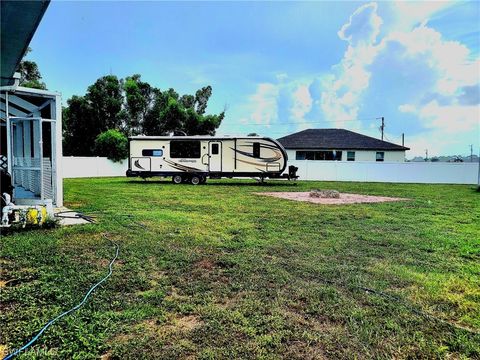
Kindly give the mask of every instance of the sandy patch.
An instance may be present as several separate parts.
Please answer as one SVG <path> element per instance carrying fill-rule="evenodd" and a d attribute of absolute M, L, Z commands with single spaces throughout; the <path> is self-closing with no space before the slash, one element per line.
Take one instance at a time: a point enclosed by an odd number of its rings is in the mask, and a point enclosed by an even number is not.
<path fill-rule="evenodd" d="M 340 198 L 325 198 L 311 197 L 309 192 L 263 192 L 261 193 L 254 193 L 257 195 L 270 196 L 290 200 L 308 202 L 319 204 L 336 205 L 358 203 L 377 203 L 382 202 L 405 201 L 410 199 L 391 197 L 378 196 L 362 195 L 358 194 L 340 193 Z"/>
<path fill-rule="evenodd" d="M 153 334 L 153 333 L 164 334 L 164 335 L 169 334 L 183 332 L 188 332 L 193 330 L 203 325 L 203 321 L 199 317 L 195 315 L 187 315 L 185 316 L 175 316 L 170 319 L 168 323 L 164 324 L 159 324 L 156 320 L 152 319 L 148 319 L 143 321 L 136 325 L 136 329 L 141 331 L 142 333 L 147 332 Z"/>
<path fill-rule="evenodd" d="M 176 319 L 174 323 L 175 327 L 180 330 L 185 331 L 190 331 L 202 325 L 202 321 L 197 316 L 193 315 L 188 315 L 190 316 L 186 316 Z"/>

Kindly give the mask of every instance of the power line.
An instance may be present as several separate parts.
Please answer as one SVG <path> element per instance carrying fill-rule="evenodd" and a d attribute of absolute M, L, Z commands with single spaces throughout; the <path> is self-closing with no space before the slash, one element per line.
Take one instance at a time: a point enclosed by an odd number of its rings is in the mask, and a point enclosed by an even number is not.
<path fill-rule="evenodd" d="M 346 122 L 357 121 L 365 121 L 374 120 L 378 118 L 372 117 L 371 118 L 355 119 L 333 120 L 328 120 L 309 122 L 281 122 L 273 124 L 248 123 L 228 124 L 222 124 L 219 126 L 262 126 L 283 125 L 307 125 L 311 124 L 328 123 Z"/>

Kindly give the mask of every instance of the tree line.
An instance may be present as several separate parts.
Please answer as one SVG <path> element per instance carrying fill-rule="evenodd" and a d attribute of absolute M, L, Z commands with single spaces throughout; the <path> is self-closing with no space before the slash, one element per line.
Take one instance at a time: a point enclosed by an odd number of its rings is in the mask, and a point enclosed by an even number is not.
<path fill-rule="evenodd" d="M 120 80 L 115 74 L 101 77 L 88 87 L 84 96 L 73 95 L 67 102 L 67 106 L 63 108 L 63 151 L 65 156 L 106 156 L 116 161 L 128 157 L 128 136 L 141 135 L 165 135 L 173 133 L 188 135 L 214 135 L 225 115 L 225 110 L 218 114 L 205 114 L 212 91 L 212 86 L 204 86 L 193 95 L 189 94 L 181 95 L 171 88 L 163 91 L 142 80 L 140 74 L 136 74 Z M 22 59 L 17 70 L 21 73 L 20 86 L 47 89 L 36 62 Z M 28 49 L 26 55 L 32 49 Z"/>
<path fill-rule="evenodd" d="M 98 145 L 102 138 L 114 142 L 111 138 L 105 135 L 99 136 L 107 132 L 120 140 L 118 133 L 122 134 L 126 142 L 126 136 L 143 135 L 166 135 L 172 133 L 179 133 L 187 135 L 214 135 L 225 115 L 224 111 L 219 114 L 210 115 L 205 112 L 212 93 L 211 85 L 204 87 L 196 91 L 195 95 L 179 95 L 174 89 L 160 90 L 141 80 L 141 76 L 137 74 L 124 79 L 120 79 L 113 75 L 103 76 L 90 86 L 84 96 L 74 96 L 67 101 L 67 107 L 63 109 L 64 155 L 89 156 L 95 155 L 108 156 L 108 147 Z"/>

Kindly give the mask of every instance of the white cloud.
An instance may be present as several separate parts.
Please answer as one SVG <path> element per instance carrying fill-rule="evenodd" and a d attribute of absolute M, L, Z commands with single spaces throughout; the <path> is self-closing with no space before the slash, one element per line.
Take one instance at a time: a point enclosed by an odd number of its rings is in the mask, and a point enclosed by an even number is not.
<path fill-rule="evenodd" d="M 477 106 L 461 106 L 456 104 L 454 105 L 440 106 L 437 101 L 431 101 L 419 110 L 419 117 L 423 120 L 425 124 L 433 128 L 451 135 L 460 132 L 471 131 L 476 129 L 478 135 L 480 116 L 480 108 Z"/>
<path fill-rule="evenodd" d="M 276 76 L 277 81 L 272 83 L 261 83 L 257 85 L 254 93 L 248 97 L 245 103 L 239 105 L 244 113 L 250 114 L 246 117 L 243 117 L 240 121 L 244 125 L 253 124 L 258 124 L 266 126 L 264 127 L 257 127 L 256 130 L 260 132 L 273 125 L 280 125 L 286 122 L 290 128 L 301 128 L 306 122 L 305 116 L 312 110 L 313 104 L 313 100 L 309 86 L 309 81 L 295 80 L 288 81 L 286 74 L 279 74 L 282 76 Z"/>
<path fill-rule="evenodd" d="M 365 43 L 370 44 L 374 43 L 380 32 L 380 27 L 384 21 L 377 15 L 377 3 L 371 2 L 360 7 L 351 15 L 348 23 L 344 24 L 338 33 L 338 36 L 343 40 L 348 41 L 350 45 L 355 45 L 359 43 Z"/>
<path fill-rule="evenodd" d="M 254 123 L 259 124 L 263 124 L 269 126 L 277 117 L 277 99 L 279 90 L 277 86 L 273 84 L 269 83 L 262 83 L 257 86 L 256 92 L 249 99 L 249 106 L 251 109 L 251 113 L 250 118 Z"/>
<path fill-rule="evenodd" d="M 378 123 L 364 124 L 357 119 L 367 108 L 368 116 L 377 116 L 374 104 L 383 106 L 381 96 L 385 97 L 385 109 L 391 112 L 390 117 L 399 121 L 406 119 L 412 123 L 416 121 L 415 127 L 419 134 L 408 134 L 408 126 L 398 132 L 406 132 L 406 146 L 413 148 L 409 155 L 422 155 L 425 148 L 429 148 L 431 155 L 447 152 L 453 146 L 463 146 L 465 141 L 478 142 L 480 113 L 479 101 L 480 58 L 474 58 L 469 48 L 460 42 L 445 39 L 440 32 L 427 25 L 428 19 L 452 3 L 382 3 L 381 6 L 393 6 L 398 13 L 398 22 L 393 26 L 385 24 L 377 12 L 378 8 L 376 2 L 360 6 L 338 32 L 339 38 L 347 42 L 347 48 L 341 59 L 328 73 L 306 79 L 294 79 L 283 73 L 277 73 L 275 82 L 258 84 L 255 92 L 244 105 L 250 115 L 245 122 L 269 125 L 290 122 L 298 123 L 298 128 L 307 126 L 314 115 L 317 127 L 319 121 L 325 120 L 327 126 L 356 129 L 378 137 Z M 390 139 L 400 139 L 400 134 L 387 134 Z M 377 98 L 367 98 L 367 94 L 374 94 Z"/>
<path fill-rule="evenodd" d="M 455 4 L 455 1 L 446 1 L 442 0 L 432 1 L 407 1 L 401 0 L 392 2 L 393 9 L 397 16 L 396 17 L 395 22 L 392 27 L 394 29 L 404 31 L 409 31 L 420 23 L 426 23 L 434 14 Z"/>
<path fill-rule="evenodd" d="M 408 104 L 403 104 L 398 107 L 398 109 L 399 111 L 405 113 L 415 113 L 416 111 L 416 107 L 414 105 Z"/>
<path fill-rule="evenodd" d="M 313 101 L 311 96 L 307 85 L 301 85 L 293 92 L 292 97 L 293 103 L 290 109 L 290 113 L 293 120 L 300 123 L 305 121 L 305 115 L 311 111 Z"/>
<path fill-rule="evenodd" d="M 429 148 L 430 153 L 438 155 L 444 153 L 446 149 L 454 145 L 463 146 L 466 138 L 470 138 L 470 142 L 478 142 L 480 134 L 480 110 L 478 99 L 464 105 L 460 100 L 467 87 L 479 88 L 480 84 L 480 59 L 471 59 L 471 53 L 468 47 L 456 41 L 445 40 L 439 32 L 422 24 L 409 32 L 393 32 L 383 42 L 397 42 L 405 48 L 404 54 L 405 58 L 414 59 L 419 64 L 427 64 L 435 78 L 433 85 L 428 91 L 443 99 L 443 105 L 436 99 L 424 103 L 418 100 L 411 103 L 399 105 L 398 110 L 415 116 L 427 130 L 423 135 L 414 136 L 411 146 L 414 154 L 420 155 L 424 148 Z"/>
<path fill-rule="evenodd" d="M 475 144 L 475 141 L 478 141 L 478 134 L 477 136 L 477 140 L 475 140 L 475 135 L 471 136 L 472 132 L 465 132 L 453 134 L 446 134 L 443 130 L 433 129 L 427 136 L 420 134 L 406 135 L 405 142 L 405 146 L 406 146 L 412 149 L 407 153 L 407 158 L 412 158 L 416 156 L 425 156 L 425 150 L 428 150 L 429 157 L 445 155 L 464 155 L 468 153 L 468 144 Z M 453 149 L 446 152 L 445 149 Z"/>
<path fill-rule="evenodd" d="M 455 95 L 461 87 L 475 85 L 479 80 L 480 59 L 470 60 L 471 55 L 468 47 L 456 41 L 450 41 L 444 40 L 439 32 L 422 24 L 409 32 L 396 32 L 392 33 L 383 40 L 381 47 L 385 47 L 389 42 L 396 42 L 402 45 L 405 49 L 404 57 L 418 58 L 420 62 L 425 62 L 432 70 L 436 72 L 437 81 L 435 91 L 444 95 Z"/>
<path fill-rule="evenodd" d="M 436 142 L 440 150 L 453 143 L 442 140 L 454 134 L 464 133 L 469 131 L 478 134 L 478 124 L 480 117 L 478 104 L 462 104 L 459 100 L 467 87 L 479 86 L 480 74 L 480 58 L 473 59 L 470 49 L 462 43 L 444 39 L 440 32 L 427 26 L 427 19 L 437 12 L 452 4 L 445 2 L 435 3 L 401 2 L 394 5 L 399 14 L 399 19 L 410 18 L 393 27 L 377 42 L 383 20 L 378 16 L 376 4 L 372 3 L 361 6 L 352 14 L 349 20 L 340 30 L 338 34 L 341 39 L 348 42 L 348 47 L 341 61 L 333 67 L 331 73 L 323 76 L 320 106 L 325 118 L 337 126 L 354 128 L 360 125 L 356 120 L 361 109 L 370 99 L 365 99 L 365 92 L 371 85 L 372 75 L 390 74 L 396 70 L 393 66 L 397 65 L 399 69 L 411 67 L 421 69 L 425 78 L 432 79 L 432 85 L 419 83 L 415 88 L 416 94 L 411 94 L 411 102 L 399 104 L 397 108 L 399 112 L 415 116 L 426 130 L 422 135 L 431 143 L 434 136 L 439 138 Z M 408 72 L 403 81 L 417 81 L 417 78 L 408 78 Z M 415 142 L 416 146 L 424 146 L 419 137 Z M 384 64 L 391 65 L 392 69 L 386 69 Z M 377 62 L 381 57 L 383 64 Z M 442 98 L 441 104 L 436 98 Z M 390 51 L 395 48 L 395 53 Z"/>
<path fill-rule="evenodd" d="M 360 109 L 360 101 L 364 90 L 368 88 L 371 74 L 366 67 L 371 64 L 378 52 L 378 47 L 374 45 L 380 32 L 380 28 L 383 22 L 377 14 L 377 3 L 369 3 L 358 8 L 350 17 L 349 22 L 344 25 L 338 33 L 339 37 L 349 43 L 348 47 L 341 62 L 334 68 L 336 72 L 323 78 L 320 105 L 327 121 L 333 122 L 335 126 L 342 127 L 346 121 L 351 121 L 350 128 L 357 128 L 361 124 L 353 122 L 358 118 L 358 113 Z"/>
<path fill-rule="evenodd" d="M 280 82 L 282 82 L 288 79 L 288 74 L 284 73 L 280 73 L 276 74 L 276 79 Z"/>

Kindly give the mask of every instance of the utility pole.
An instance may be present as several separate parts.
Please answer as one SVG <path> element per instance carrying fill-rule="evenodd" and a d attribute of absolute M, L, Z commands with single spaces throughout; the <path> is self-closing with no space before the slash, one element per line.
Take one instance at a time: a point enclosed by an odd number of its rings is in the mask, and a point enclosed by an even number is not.
<path fill-rule="evenodd" d="M 428 161 L 428 149 L 425 149 L 425 161 Z"/>
<path fill-rule="evenodd" d="M 381 129 L 381 139 L 383 142 L 384 138 L 384 130 L 385 126 L 384 122 L 384 118 L 382 115 L 381 120 L 382 120 Z"/>
<path fill-rule="evenodd" d="M 385 126 L 384 122 L 384 118 L 383 116 L 375 119 L 381 119 L 381 125 L 379 129 L 380 129 L 381 133 L 381 139 L 383 142 L 384 138 L 384 130 Z"/>
<path fill-rule="evenodd" d="M 470 154 L 471 152 L 470 157 L 470 162 L 473 162 L 473 144 L 470 144 Z"/>
<path fill-rule="evenodd" d="M 404 133 L 402 133 L 402 146 L 404 146 Z"/>

